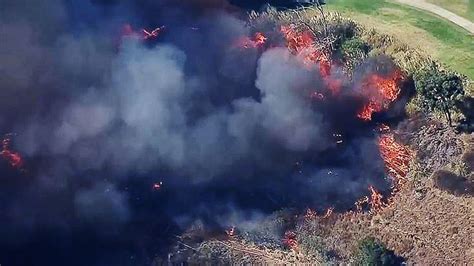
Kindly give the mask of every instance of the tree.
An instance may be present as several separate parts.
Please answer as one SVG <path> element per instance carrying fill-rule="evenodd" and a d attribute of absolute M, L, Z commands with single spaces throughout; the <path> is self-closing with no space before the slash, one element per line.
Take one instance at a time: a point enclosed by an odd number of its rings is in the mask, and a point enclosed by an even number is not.
<path fill-rule="evenodd" d="M 395 255 L 394 252 L 389 250 L 383 245 L 374 238 L 366 238 L 359 243 L 358 250 L 356 254 L 356 265 L 370 266 L 375 265 L 375 266 L 396 265 L 401 265 L 404 260 L 400 257 Z"/>
<path fill-rule="evenodd" d="M 450 126 L 452 126 L 452 111 L 456 105 L 464 96 L 464 92 L 462 79 L 456 74 L 442 70 L 440 70 L 436 67 L 423 71 L 416 76 L 415 77 L 415 81 L 416 89 L 420 98 L 421 107 L 427 111 L 439 111 L 443 112 Z"/>

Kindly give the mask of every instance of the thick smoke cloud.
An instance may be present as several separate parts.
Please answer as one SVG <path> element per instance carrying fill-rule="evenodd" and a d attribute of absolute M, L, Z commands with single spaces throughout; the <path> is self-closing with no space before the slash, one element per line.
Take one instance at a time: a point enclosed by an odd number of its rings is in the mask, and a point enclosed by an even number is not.
<path fill-rule="evenodd" d="M 68 257 L 79 258 L 75 265 L 139 265 L 147 262 L 158 253 L 165 252 L 168 238 L 198 220 L 210 225 L 250 224 L 281 208 L 347 208 L 373 184 L 382 189 L 387 185 L 383 178 L 383 166 L 372 132 L 347 115 L 361 106 L 361 100 L 351 96 L 316 106 L 308 96 L 311 90 L 325 86 L 313 69 L 309 69 L 285 48 L 272 48 L 262 53 L 253 49 L 243 50 L 235 47 L 235 40 L 251 34 L 243 21 L 228 13 L 236 10 L 223 1 L 72 1 L 67 0 L 23 1 L 0 0 L 0 133 L 16 132 L 13 149 L 18 150 L 26 159 L 25 172 L 16 171 L 2 161 L 0 181 L 0 233 L 4 236 L 0 241 L 0 264 L 64 264 Z M 166 31 L 156 41 L 144 42 L 132 37 L 120 37 L 121 29 L 128 22 L 135 28 L 167 25 Z M 333 133 L 345 133 L 348 143 L 342 148 L 335 144 Z M 160 191 L 153 191 L 153 184 L 162 181 L 164 186 Z M 44 249 L 44 245 L 58 248 L 58 255 Z M 97 244 L 84 249 L 83 242 Z M 26 252 L 31 261 L 21 256 Z"/>

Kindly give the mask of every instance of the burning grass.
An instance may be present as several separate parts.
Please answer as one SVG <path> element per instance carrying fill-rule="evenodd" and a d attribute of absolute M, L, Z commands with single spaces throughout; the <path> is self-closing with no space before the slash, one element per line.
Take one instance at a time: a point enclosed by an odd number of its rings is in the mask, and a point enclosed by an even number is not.
<path fill-rule="evenodd" d="M 185 136 L 178 146 L 190 141 L 192 145 L 184 154 L 174 153 L 174 148 L 165 153 L 167 161 L 169 152 L 178 157 L 196 152 L 197 161 L 187 160 L 181 165 L 178 160 L 164 166 L 173 178 L 154 179 L 145 189 L 152 192 L 153 202 L 173 202 L 173 208 L 160 206 L 166 215 L 177 208 L 180 216 L 169 223 L 204 216 L 209 224 L 219 227 L 217 232 L 204 229 L 189 233 L 189 241 L 184 241 L 186 233 L 179 238 L 177 252 L 168 256 L 168 263 L 174 258 L 176 263 L 188 262 L 189 251 L 198 262 L 251 263 L 296 263 L 320 261 L 350 262 L 359 241 L 373 232 L 377 219 L 396 209 L 397 201 L 410 183 L 409 175 L 415 152 L 399 140 L 391 127 L 383 125 L 385 113 L 391 113 L 393 106 L 402 100 L 406 68 L 401 68 L 387 57 L 365 54 L 360 60 L 377 58 L 365 65 L 361 63 L 350 69 L 345 67 L 347 59 L 340 52 L 343 43 L 360 36 L 360 31 L 354 23 L 337 15 L 329 15 L 327 22 L 319 17 L 303 18 L 303 11 L 281 13 L 271 10 L 262 14 L 251 13 L 249 35 L 233 36 L 222 52 L 235 52 L 238 58 L 250 55 L 262 57 L 256 73 L 266 66 L 272 76 L 270 81 L 276 80 L 275 72 L 281 69 L 267 67 L 275 64 L 288 71 L 279 73 L 297 72 L 296 78 L 266 83 L 248 74 L 260 87 L 254 89 L 259 95 L 258 99 L 229 96 L 226 108 L 206 108 L 214 102 L 199 103 L 196 109 L 211 114 L 201 120 L 187 117 L 188 109 L 167 120 L 178 120 L 170 125 L 170 132 L 181 126 L 180 115 L 192 121 L 182 122 L 199 125 L 178 132 L 161 144 L 165 146 L 181 133 Z M 147 43 L 136 50 L 147 54 L 155 42 L 159 43 L 165 28 L 133 30 L 131 26 L 126 26 L 121 38 L 130 38 Z M 222 169 L 212 167 L 220 160 L 225 172 L 213 175 L 214 183 L 178 184 L 180 172 L 172 167 L 188 170 L 193 176 L 198 171 Z M 245 218 L 221 217 L 222 202 L 230 198 L 229 202 L 262 212 L 255 216 L 256 224 L 248 224 L 246 219 L 254 214 L 243 211 Z M 183 99 L 172 93 L 178 93 L 183 76 L 187 74 L 177 69 L 178 82 L 172 86 L 174 90 L 166 90 L 166 101 L 159 102 L 160 108 L 173 101 L 178 102 L 167 111 L 174 112 Z M 3 140 L 2 157 L 13 167 L 22 167 L 22 157 L 10 147 L 11 141 L 9 137 Z M 264 227 L 262 216 L 277 209 L 294 207 L 286 211 L 287 216 L 281 224 Z M 158 123 L 158 130 L 153 131 L 146 121 L 144 136 L 162 136 L 162 124 Z M 139 55 L 134 62 L 141 67 L 139 72 L 150 72 L 151 76 L 159 74 L 147 64 L 139 64 L 142 59 Z M 313 145 L 317 134 L 325 135 L 332 143 L 322 147 Z M 214 73 L 227 83 L 217 84 L 227 88 L 234 76 L 221 77 L 219 73 Z M 167 75 L 151 82 L 152 92 L 156 92 L 155 83 L 170 79 Z M 235 175 L 237 167 L 250 170 L 237 172 L 245 177 L 228 178 L 229 174 Z M 135 205 L 142 206 L 141 195 L 135 195 Z M 134 113 L 124 119 L 131 123 L 136 122 Z M 158 145 L 153 141 L 149 148 L 157 154 L 163 151 L 152 149 Z M 196 216 L 180 217 L 185 212 L 197 212 Z M 320 115 L 327 124 L 315 123 Z M 140 104 L 146 103 L 150 97 L 146 93 Z M 239 136 L 241 129 L 247 127 L 252 129 Z M 139 105 L 140 117 L 148 115 Z M 245 153 L 244 145 L 251 146 L 250 153 Z M 214 161 L 203 159 L 209 152 Z M 247 122 L 257 115 L 255 125 Z M 239 120 L 243 123 L 227 124 L 231 120 Z M 182 201 L 175 196 L 180 193 L 184 196 Z M 237 150 L 236 160 L 230 150 Z M 149 159 L 154 164 L 162 158 Z M 219 140 L 232 139 L 223 145 Z M 220 135 L 227 130 L 232 131 L 229 135 Z M 359 143 L 369 140 L 368 147 Z M 162 109 L 152 115 L 161 116 Z M 393 128 L 397 124 L 387 118 Z M 192 27 L 193 31 L 200 32 L 199 28 Z M 212 113 L 207 109 L 220 109 Z M 137 81 L 132 74 L 130 80 Z M 165 60 L 173 62 L 172 57 Z M 380 62 L 388 63 L 382 67 Z"/>

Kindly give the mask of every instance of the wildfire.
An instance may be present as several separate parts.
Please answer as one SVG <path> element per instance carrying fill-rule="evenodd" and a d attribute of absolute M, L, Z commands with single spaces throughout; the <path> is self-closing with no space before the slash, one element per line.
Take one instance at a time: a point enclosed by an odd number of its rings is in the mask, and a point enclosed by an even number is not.
<path fill-rule="evenodd" d="M 371 212 L 375 212 L 380 211 L 384 207 L 387 205 L 382 201 L 383 197 L 373 186 L 369 186 L 369 190 L 371 193 L 369 203 L 371 208 Z"/>
<path fill-rule="evenodd" d="M 306 49 L 312 49 L 314 45 L 314 38 L 312 34 L 308 31 L 303 31 L 302 33 L 298 33 L 292 26 L 281 26 L 280 30 L 283 34 L 287 42 L 287 47 L 292 51 L 299 53 Z"/>
<path fill-rule="evenodd" d="M 312 33 L 308 31 L 304 31 L 300 32 L 296 31 L 293 26 L 281 26 L 280 32 L 281 31 L 286 40 L 287 48 L 293 53 L 303 58 L 303 64 L 310 66 L 317 62 L 320 64 L 320 72 L 323 77 L 329 76 L 331 69 L 331 62 L 329 58 L 324 54 L 316 48 L 315 41 L 314 37 Z"/>
<path fill-rule="evenodd" d="M 361 212 L 363 211 L 363 207 L 365 204 L 369 204 L 369 197 L 367 196 L 364 197 L 355 202 L 355 204 L 357 212 Z"/>
<path fill-rule="evenodd" d="M 237 42 L 235 46 L 242 48 L 248 49 L 249 48 L 259 48 L 265 45 L 266 42 L 268 38 L 261 32 L 257 32 L 253 37 L 254 38 L 246 37 L 248 36 L 239 39 Z"/>
<path fill-rule="evenodd" d="M 309 208 L 306 211 L 304 218 L 308 220 L 313 220 L 317 218 L 327 219 L 328 218 L 333 214 L 334 210 L 334 208 L 332 207 L 327 209 L 324 215 L 320 216 L 317 213 L 317 212 Z"/>
<path fill-rule="evenodd" d="M 298 249 L 297 234 L 293 231 L 286 231 L 283 240 L 283 244 L 289 248 L 294 251 L 298 251 Z"/>
<path fill-rule="evenodd" d="M 150 30 L 145 29 L 141 29 L 140 32 L 136 32 L 130 24 L 125 24 L 122 30 L 122 37 L 131 37 L 138 38 L 144 40 L 156 39 L 159 35 L 165 28 L 165 26 L 158 27 L 150 31 Z"/>
<path fill-rule="evenodd" d="M 322 78 L 333 95 L 335 95 L 339 93 L 343 82 L 339 79 L 331 77 L 332 67 L 334 64 L 326 53 L 325 53 L 316 47 L 314 35 L 309 31 L 298 32 L 291 26 L 281 26 L 280 30 L 286 40 L 287 47 L 290 51 L 303 59 L 303 64 L 307 66 L 312 66 L 317 63 L 319 67 L 319 73 Z"/>
<path fill-rule="evenodd" d="M 158 27 L 151 31 L 147 31 L 146 29 L 142 29 L 143 37 L 144 40 L 157 38 L 160 32 L 164 30 L 165 27 L 163 26 L 159 27 Z"/>
<path fill-rule="evenodd" d="M 11 151 L 10 148 L 11 140 L 10 135 L 6 135 L 2 141 L 2 149 L 0 153 L 0 154 L 11 166 L 15 168 L 19 168 L 22 166 L 23 162 L 21 155 L 19 153 Z"/>
<path fill-rule="evenodd" d="M 392 190 L 390 197 L 384 201 L 382 196 L 373 186 L 369 186 L 370 196 L 366 196 L 355 202 L 356 212 L 362 212 L 365 205 L 370 207 L 370 212 L 375 213 L 390 205 L 395 194 L 407 180 L 406 176 L 407 176 L 409 169 L 409 164 L 412 154 L 409 148 L 395 141 L 394 135 L 390 133 L 390 129 L 387 125 L 381 124 L 378 129 L 382 134 L 379 139 L 379 149 L 386 168 L 390 177 L 393 181 Z"/>
<path fill-rule="evenodd" d="M 324 214 L 323 218 L 329 218 L 332 214 L 334 210 L 334 208 L 332 207 L 327 209 L 325 214 Z"/>
<path fill-rule="evenodd" d="M 411 151 L 405 146 L 396 142 L 393 134 L 389 133 L 385 133 L 379 137 L 379 148 L 381 156 L 385 163 L 385 165 L 390 176 L 396 183 L 394 188 L 398 188 L 406 181 L 406 177 L 409 169 L 409 164 L 411 157 Z"/>
<path fill-rule="evenodd" d="M 161 182 L 154 183 L 152 187 L 153 189 L 154 190 L 160 190 L 162 188 L 163 182 L 159 181 Z"/>
<path fill-rule="evenodd" d="M 228 236 L 228 237 L 232 238 L 235 237 L 236 233 L 236 229 L 235 226 L 231 226 L 228 230 L 225 230 L 225 231 Z"/>
<path fill-rule="evenodd" d="M 397 70 L 392 72 L 388 75 L 384 76 L 377 74 L 372 74 L 366 77 L 362 83 L 362 93 L 365 95 L 369 95 L 369 103 L 364 106 L 357 116 L 363 120 L 370 121 L 372 118 L 373 113 L 379 112 L 384 110 L 388 108 L 390 104 L 396 100 L 400 94 L 401 90 L 400 91 L 399 83 L 403 77 L 400 71 Z"/>

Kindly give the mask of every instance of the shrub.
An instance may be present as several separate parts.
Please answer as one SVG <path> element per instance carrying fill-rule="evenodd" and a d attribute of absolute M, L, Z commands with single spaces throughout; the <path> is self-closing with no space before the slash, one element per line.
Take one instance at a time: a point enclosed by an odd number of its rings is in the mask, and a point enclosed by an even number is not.
<path fill-rule="evenodd" d="M 452 113 L 456 106 L 462 99 L 464 95 L 463 82 L 462 78 L 453 73 L 438 69 L 438 67 L 433 67 L 415 74 L 415 82 L 416 88 L 419 98 L 419 102 L 422 108 L 426 111 L 440 111 L 445 115 L 449 125 L 452 125 Z"/>
<path fill-rule="evenodd" d="M 359 265 L 401 265 L 404 259 L 395 255 L 393 251 L 388 250 L 385 246 L 373 238 L 366 238 L 360 242 L 356 256 L 356 264 Z"/>
<path fill-rule="evenodd" d="M 341 48 L 341 52 L 344 62 L 345 60 L 346 67 L 350 70 L 354 69 L 354 67 L 360 63 L 366 57 L 368 53 L 370 48 L 369 45 L 362 40 L 358 38 L 354 38 L 347 40 L 342 44 Z"/>

